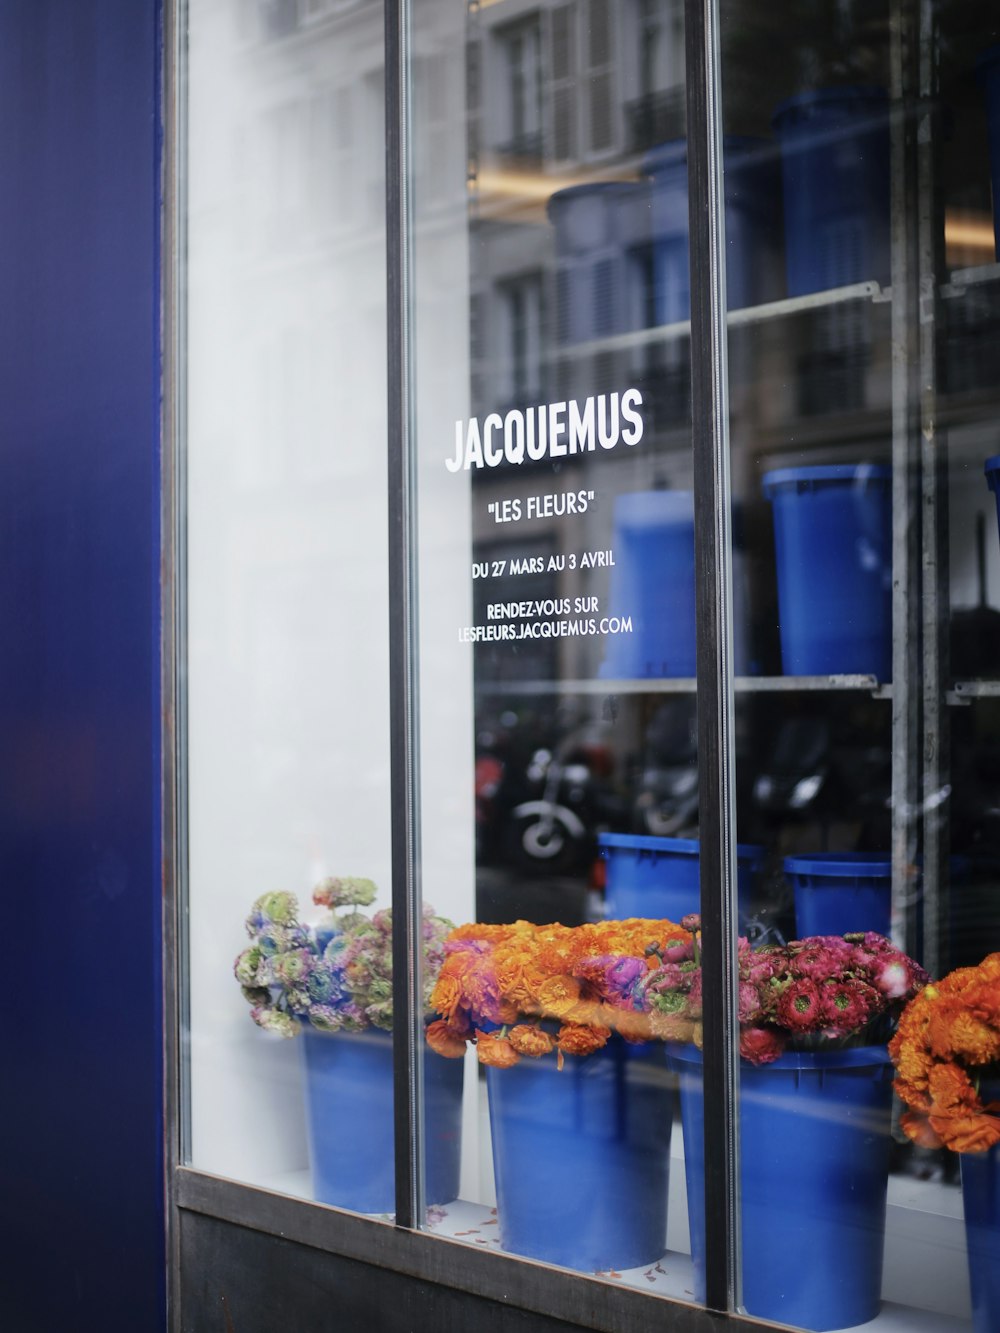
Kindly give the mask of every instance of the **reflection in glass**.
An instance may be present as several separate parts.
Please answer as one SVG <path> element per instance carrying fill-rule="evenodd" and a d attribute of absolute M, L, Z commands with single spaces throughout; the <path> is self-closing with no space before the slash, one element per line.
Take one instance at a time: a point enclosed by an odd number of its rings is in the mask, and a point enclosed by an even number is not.
<path fill-rule="evenodd" d="M 567 0 L 525 8 L 500 0 L 467 9 L 426 5 L 414 9 L 414 106 L 424 103 L 429 69 L 451 114 L 443 138 L 414 125 L 414 351 L 419 520 L 421 876 L 427 895 L 460 926 L 448 942 L 427 1041 L 464 1068 L 462 1169 L 458 1202 L 431 1211 L 428 1225 L 439 1233 L 690 1300 L 691 1282 L 674 1078 L 666 1068 L 665 1039 L 678 1031 L 658 990 L 665 968 L 694 968 L 692 939 L 679 917 L 697 911 L 697 756 L 694 744 L 694 532 L 690 448 L 689 267 L 684 139 L 682 5 Z M 677 871 L 684 888 L 663 908 L 663 877 Z M 687 952 L 668 961 L 662 950 L 678 938 Z"/>
<path fill-rule="evenodd" d="M 367 1212 L 393 1212 L 391 1025 L 383 923 L 389 879 L 387 615 L 384 442 L 386 431 L 382 19 L 378 5 L 204 3 L 190 0 L 188 18 L 186 350 L 187 714 L 186 754 L 189 996 L 187 1161 L 210 1173 Z M 334 872 L 366 877 L 364 894 L 351 900 L 372 924 L 329 923 L 329 899 L 310 904 L 310 894 Z M 337 951 L 356 950 L 349 967 Z"/>

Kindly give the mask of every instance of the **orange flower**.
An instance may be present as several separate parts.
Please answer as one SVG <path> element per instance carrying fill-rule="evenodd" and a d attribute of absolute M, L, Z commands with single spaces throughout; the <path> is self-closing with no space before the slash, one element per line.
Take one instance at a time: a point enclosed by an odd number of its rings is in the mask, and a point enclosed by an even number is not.
<path fill-rule="evenodd" d="M 426 1032 L 426 1042 L 437 1054 L 446 1058 L 463 1058 L 466 1047 L 466 1040 L 465 1036 L 451 1028 L 444 1020 L 437 1020 L 428 1026 Z"/>
<path fill-rule="evenodd" d="M 650 1040 L 652 1036 L 651 1014 L 638 1012 L 633 1010 L 612 1010 L 616 1030 L 628 1041 L 632 1043 L 640 1043 Z"/>
<path fill-rule="evenodd" d="M 476 1046 L 479 1062 L 484 1065 L 499 1068 L 508 1068 L 518 1063 L 521 1058 L 507 1038 L 486 1033 L 476 1029 Z"/>
<path fill-rule="evenodd" d="M 462 988 L 458 979 L 444 970 L 451 959 L 447 959 L 440 973 L 430 996 L 430 1005 L 432 1009 L 449 1019 L 459 1007 L 462 999 Z"/>
<path fill-rule="evenodd" d="M 568 1018 L 578 1006 L 580 999 L 580 985 L 573 977 L 557 975 L 547 980 L 540 988 L 538 994 L 539 1005 L 543 1012 L 557 1018 Z"/>
<path fill-rule="evenodd" d="M 956 1014 L 952 1029 L 951 1047 L 956 1058 L 963 1060 L 974 1065 L 990 1064 L 1000 1058 L 1000 1032 L 982 1019 L 969 1012 L 961 1012 Z"/>
<path fill-rule="evenodd" d="M 539 1027 L 531 1025 L 521 1024 L 511 1028 L 508 1038 L 510 1044 L 518 1054 L 535 1058 L 548 1054 L 554 1049 L 555 1042 L 551 1035 Z"/>
<path fill-rule="evenodd" d="M 903 1113 L 900 1119 L 900 1125 L 906 1135 L 919 1147 L 935 1149 L 940 1148 L 945 1144 L 931 1125 L 926 1115 L 916 1111 L 911 1110 Z"/>
<path fill-rule="evenodd" d="M 986 1152 L 1000 1141 L 1000 1118 L 975 1112 L 963 1116 L 938 1117 L 932 1114 L 929 1118 L 930 1124 L 939 1135 L 943 1143 L 956 1152 Z"/>
<path fill-rule="evenodd" d="M 590 1055 L 604 1046 L 611 1034 L 607 1028 L 589 1026 L 566 1022 L 560 1029 L 557 1039 L 559 1050 L 567 1054 L 582 1056 Z"/>
<path fill-rule="evenodd" d="M 1000 1063 L 1000 953 L 989 956 L 976 967 L 957 969 L 935 985 L 929 985 L 907 1006 L 888 1049 L 899 1074 L 894 1087 L 911 1109 L 900 1120 L 905 1133 L 921 1146 L 945 1146 L 957 1152 L 980 1152 L 1000 1141 L 1000 1104 L 984 1107 L 974 1081 L 982 1070 Z"/>

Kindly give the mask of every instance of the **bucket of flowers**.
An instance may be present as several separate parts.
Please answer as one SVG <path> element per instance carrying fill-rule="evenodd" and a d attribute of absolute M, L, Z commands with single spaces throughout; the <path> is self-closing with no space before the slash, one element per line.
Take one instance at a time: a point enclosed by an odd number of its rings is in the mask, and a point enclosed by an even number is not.
<path fill-rule="evenodd" d="M 973 1316 L 976 1333 L 994 1333 L 1000 1326 L 1000 953 L 992 953 L 976 966 L 956 969 L 939 982 L 926 986 L 905 1009 L 889 1048 L 897 1073 L 895 1089 L 908 1108 L 901 1117 L 901 1129 L 920 1146 L 959 1152 Z"/>
<path fill-rule="evenodd" d="M 740 1032 L 740 1192 L 743 1245 L 743 1300 L 749 1314 L 814 1330 L 849 1328 L 873 1318 L 879 1311 L 886 1194 L 891 1142 L 891 1067 L 886 1046 L 903 1005 L 927 982 L 922 968 L 878 934 L 815 937 L 755 949 L 744 939 L 738 945 L 738 1012 Z M 668 1062 L 679 1073 L 690 1229 L 698 1296 L 704 1298 L 704 1142 L 702 1061 L 698 1029 L 701 1013 L 699 971 L 677 977 L 669 1001 L 680 1023 L 686 1020 L 694 1029 L 690 1045 L 669 1047 Z"/>
<path fill-rule="evenodd" d="M 257 898 L 245 923 L 251 943 L 238 956 L 233 969 L 257 1026 L 284 1039 L 301 1035 L 313 1192 L 318 1201 L 364 1213 L 390 1213 L 394 1208 L 392 930 L 391 911 L 381 910 L 369 915 L 360 910 L 375 902 L 375 883 L 359 876 L 326 879 L 313 891 L 313 903 L 327 911 L 314 924 L 301 920 L 295 894 L 274 891 Z M 443 1204 L 457 1197 L 461 1133 L 462 1067 L 432 1054 L 425 1063 L 426 1189 L 429 1204 Z M 425 998 L 434 986 L 451 923 L 425 907 L 423 923 Z"/>
<path fill-rule="evenodd" d="M 434 1050 L 457 1057 L 473 1044 L 487 1083 L 501 1245 L 506 1250 L 586 1272 L 616 1271 L 655 1263 L 664 1254 L 673 1089 L 665 1066 L 663 1040 L 677 1033 L 671 1017 L 657 1008 L 650 979 L 667 960 L 678 967 L 691 962 L 692 937 L 672 922 L 636 919 L 568 927 L 556 924 L 465 925 L 451 932 L 430 1004 L 441 1017 L 427 1028 L 427 1041 Z"/>

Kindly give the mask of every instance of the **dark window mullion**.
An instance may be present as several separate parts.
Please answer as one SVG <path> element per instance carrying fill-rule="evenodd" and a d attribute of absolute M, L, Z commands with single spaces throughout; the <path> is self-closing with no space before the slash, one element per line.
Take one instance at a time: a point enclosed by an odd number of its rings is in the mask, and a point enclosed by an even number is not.
<path fill-rule="evenodd" d="M 414 1229 L 423 1218 L 422 1017 L 420 962 L 419 803 L 417 767 L 419 725 L 416 645 L 416 506 L 413 462 L 411 332 L 411 201 L 409 0 L 388 0 L 384 7 L 386 168 L 388 479 L 390 784 L 393 940 L 395 1166 L 397 1226 Z"/>
<path fill-rule="evenodd" d="M 685 39 L 690 238 L 692 436 L 694 457 L 701 903 L 703 930 L 706 1303 L 711 1309 L 733 1309 L 739 1299 L 738 1183 L 739 1179 L 738 1060 L 736 986 L 736 866 L 732 587 L 725 275 L 725 224 L 722 182 L 721 87 L 718 0 L 685 0 Z"/>

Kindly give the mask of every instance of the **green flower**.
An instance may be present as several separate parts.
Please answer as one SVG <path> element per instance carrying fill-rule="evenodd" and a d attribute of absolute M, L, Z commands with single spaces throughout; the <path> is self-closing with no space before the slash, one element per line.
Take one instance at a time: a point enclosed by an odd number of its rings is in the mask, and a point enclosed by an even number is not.
<path fill-rule="evenodd" d="M 284 890 L 262 894 L 254 903 L 246 922 L 247 933 L 252 937 L 257 934 L 269 923 L 282 926 L 292 925 L 297 919 L 298 905 L 296 896 Z"/>
<path fill-rule="evenodd" d="M 273 1032 L 282 1037 L 292 1037 L 296 1035 L 297 1025 L 289 1015 L 276 1009 L 267 1007 L 262 1007 L 251 1010 L 251 1017 L 258 1026 L 265 1030 Z"/>
<path fill-rule="evenodd" d="M 373 881 L 362 877 L 349 876 L 347 877 L 331 877 L 321 882 L 313 892 L 313 903 L 334 908 L 350 905 L 365 906 L 372 903 L 377 895 L 377 888 Z"/>
<path fill-rule="evenodd" d="M 259 946 L 255 944 L 246 949 L 238 956 L 234 965 L 234 974 L 238 982 L 245 987 L 259 985 L 261 980 L 260 973 L 260 968 L 263 961 L 263 954 Z"/>

